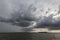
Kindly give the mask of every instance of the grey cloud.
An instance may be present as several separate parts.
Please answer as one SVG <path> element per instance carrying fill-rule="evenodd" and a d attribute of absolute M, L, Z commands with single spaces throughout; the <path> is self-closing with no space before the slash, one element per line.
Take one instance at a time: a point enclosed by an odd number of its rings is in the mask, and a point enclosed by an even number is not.
<path fill-rule="evenodd" d="M 60 26 L 60 18 L 59 17 L 60 17 L 60 6 L 59 6 L 60 5 L 60 2 L 59 2 L 60 0 L 0 0 L 0 16 L 4 18 L 7 18 L 7 19 L 2 19 L 4 21 L 12 24 L 12 25 L 20 26 L 20 27 L 32 27 L 33 28 L 33 27 L 44 27 L 47 26 L 47 27 L 53 27 L 53 26 L 56 27 L 56 26 Z M 33 21 L 33 25 L 35 21 L 35 25 L 33 26 L 31 22 Z M 0 18 L 1 19 L 1 18 Z"/>

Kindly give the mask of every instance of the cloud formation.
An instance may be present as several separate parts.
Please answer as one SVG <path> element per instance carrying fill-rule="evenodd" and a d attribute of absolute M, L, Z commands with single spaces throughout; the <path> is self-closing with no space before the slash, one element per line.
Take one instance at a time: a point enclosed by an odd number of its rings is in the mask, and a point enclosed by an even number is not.
<path fill-rule="evenodd" d="M 1 1 L 3 2 L 0 2 L 1 7 L 0 8 L 1 9 L 0 12 L 0 16 L 1 16 L 5 18 L 10 19 L 9 21 L 11 22 L 12 20 L 12 24 L 23 27 L 33 27 L 31 28 L 36 27 L 43 27 L 48 26 L 46 27 L 51 26 L 53 27 L 54 25 L 54 27 L 57 26 L 55 27 L 60 26 L 60 1 L 59 3 L 60 0 L 7 0 L 3 1 L 5 0 L 0 0 Z M 34 23 L 34 27 L 33 25 Z M 4 11 L 1 11 L 2 10 Z"/>

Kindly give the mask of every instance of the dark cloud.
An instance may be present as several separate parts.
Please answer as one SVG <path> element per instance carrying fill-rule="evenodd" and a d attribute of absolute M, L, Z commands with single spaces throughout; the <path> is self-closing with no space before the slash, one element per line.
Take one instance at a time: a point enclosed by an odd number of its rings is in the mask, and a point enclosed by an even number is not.
<path fill-rule="evenodd" d="M 19 26 L 25 28 L 23 27 L 27 27 L 28 28 L 23 29 L 26 30 L 29 28 L 29 31 L 31 29 L 31 30 L 35 27 L 40 27 L 38 28 L 43 27 L 59 27 L 60 25 L 60 1 L 59 3 L 60 0 L 4 0 L 6 1 L 0 0 L 0 14 L 1 18 L 0 16 L 0 21 L 3 22 L 9 23 L 15 26 Z M 30 27 L 31 27 L 30 29 L 29 26 Z"/>

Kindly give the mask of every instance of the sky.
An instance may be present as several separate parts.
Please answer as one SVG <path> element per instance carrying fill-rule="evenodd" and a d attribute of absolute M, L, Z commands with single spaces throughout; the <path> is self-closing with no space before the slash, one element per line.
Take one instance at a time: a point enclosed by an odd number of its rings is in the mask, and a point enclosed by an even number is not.
<path fill-rule="evenodd" d="M 14 21 L 15 22 L 12 22 L 10 23 L 16 25 L 17 28 L 19 26 L 24 28 L 25 27 L 30 28 L 39 27 L 37 28 L 43 27 L 47 27 L 45 26 L 50 27 L 59 27 L 60 25 L 60 0 L 0 0 L 0 17 L 2 17 L 8 20 L 9 19 Z M 5 28 L 4 27 L 5 26 L 1 26 L 4 25 L 6 24 L 0 23 L 3 25 L 1 25 L 0 26 L 4 28 L 1 29 L 3 30 Z M 15 30 L 15 28 L 12 28 L 11 26 L 11 28 Z M 6 28 L 10 28 L 8 26 Z M 18 21 L 15 20 L 20 20 Z M 17 19 L 17 18 L 18 18 L 19 19 Z"/>

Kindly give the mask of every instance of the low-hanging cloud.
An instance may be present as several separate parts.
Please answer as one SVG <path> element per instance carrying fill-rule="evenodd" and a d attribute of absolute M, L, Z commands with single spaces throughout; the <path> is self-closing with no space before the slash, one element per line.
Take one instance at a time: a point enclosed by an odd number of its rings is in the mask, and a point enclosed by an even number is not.
<path fill-rule="evenodd" d="M 54 26 L 58 27 L 56 26 L 60 26 L 60 17 L 59 19 L 60 15 L 60 1 L 59 3 L 60 0 L 5 0 L 4 2 L 4 0 L 0 3 L 3 3 L 1 4 L 0 5 L 3 5 L 3 7 L 0 7 L 1 8 L 0 12 L 0 16 L 5 17 L 3 18 L 8 18 L 6 19 L 12 23 L 12 24 L 23 27 L 42 27 L 48 26 L 46 27 L 51 26 L 53 27 Z M 1 11 L 2 9 L 3 11 L 4 12 Z M 2 0 L 0 0 L 0 1 L 1 1 Z M 34 23 L 34 26 L 33 25 Z"/>

